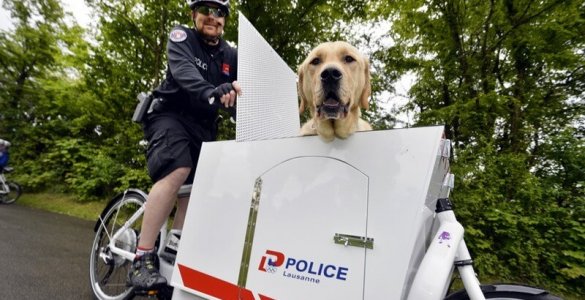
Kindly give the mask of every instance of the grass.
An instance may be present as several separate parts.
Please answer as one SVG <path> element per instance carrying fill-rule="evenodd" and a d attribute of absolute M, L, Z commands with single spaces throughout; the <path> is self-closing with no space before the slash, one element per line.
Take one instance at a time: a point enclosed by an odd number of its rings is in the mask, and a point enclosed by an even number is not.
<path fill-rule="evenodd" d="M 15 202 L 21 205 L 56 213 L 68 215 L 86 220 L 95 221 L 98 217 L 106 205 L 107 202 L 103 201 L 95 202 L 79 202 L 74 195 L 54 193 L 41 193 L 35 194 L 25 193 Z"/>

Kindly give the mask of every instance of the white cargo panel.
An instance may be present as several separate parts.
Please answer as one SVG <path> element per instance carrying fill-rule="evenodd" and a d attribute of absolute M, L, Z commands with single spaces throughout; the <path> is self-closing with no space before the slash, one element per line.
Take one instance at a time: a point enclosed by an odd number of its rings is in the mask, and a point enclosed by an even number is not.
<path fill-rule="evenodd" d="M 238 81 L 242 88 L 243 95 L 237 98 L 237 108 L 236 141 L 242 141 L 270 139 L 297 136 L 300 128 L 300 122 L 296 78 L 295 73 L 243 15 L 239 11 L 238 44 Z"/>
<path fill-rule="evenodd" d="M 234 141 L 205 143 L 201 153 L 176 264 L 171 282 L 182 295 L 191 295 L 208 299 L 399 299 L 403 298 L 424 251 L 433 216 L 434 202 L 441 195 L 443 182 L 448 173 L 448 157 L 443 157 L 443 127 L 420 128 L 362 132 L 357 133 L 348 139 L 325 143 L 316 136 L 241 142 Z"/>

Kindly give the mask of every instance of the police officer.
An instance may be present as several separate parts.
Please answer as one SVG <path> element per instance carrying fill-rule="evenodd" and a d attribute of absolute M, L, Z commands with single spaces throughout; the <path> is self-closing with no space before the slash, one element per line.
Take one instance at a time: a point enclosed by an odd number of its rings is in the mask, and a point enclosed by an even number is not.
<path fill-rule="evenodd" d="M 149 174 L 154 182 L 145 206 L 141 232 L 135 259 L 128 275 L 128 284 L 134 286 L 136 291 L 157 289 L 167 284 L 166 279 L 159 273 L 155 245 L 158 232 L 174 207 L 177 193 L 182 184 L 192 182 L 200 151 L 202 142 L 215 140 L 217 131 L 218 107 L 233 108 L 237 95 L 241 95 L 241 89 L 236 80 L 237 68 L 237 51 L 222 39 L 225 22 L 230 13 L 229 0 L 188 0 L 194 25 L 193 29 L 177 26 L 172 29 L 167 46 L 168 60 L 168 67 L 165 80 L 153 93 L 155 98 L 151 112 L 147 115 L 143 128 L 148 141 L 147 160 Z M 187 206 L 188 198 L 179 199 L 173 225 L 175 233 L 182 228 Z M 176 239 L 180 233 L 170 236 Z M 176 248 L 178 240 L 172 245 Z"/>

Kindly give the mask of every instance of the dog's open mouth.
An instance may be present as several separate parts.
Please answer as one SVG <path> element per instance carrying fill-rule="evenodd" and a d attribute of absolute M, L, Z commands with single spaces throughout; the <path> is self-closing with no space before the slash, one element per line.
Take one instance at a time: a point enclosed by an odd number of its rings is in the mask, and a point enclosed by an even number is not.
<path fill-rule="evenodd" d="M 338 119 L 343 118 L 347 115 L 348 111 L 348 105 L 342 104 L 337 94 L 331 92 L 326 95 L 325 101 L 322 104 L 317 106 L 318 117 L 328 119 Z"/>

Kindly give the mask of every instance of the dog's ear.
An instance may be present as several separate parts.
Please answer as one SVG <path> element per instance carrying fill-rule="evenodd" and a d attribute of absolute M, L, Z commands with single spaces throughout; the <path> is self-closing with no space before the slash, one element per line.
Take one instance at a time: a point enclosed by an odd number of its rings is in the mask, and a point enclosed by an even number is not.
<path fill-rule="evenodd" d="M 364 56 L 364 64 L 365 62 L 364 70 L 365 74 L 364 75 L 365 80 L 364 85 L 360 99 L 359 103 L 361 108 L 368 109 L 369 107 L 369 98 L 371 94 L 371 82 L 370 65 L 369 60 L 368 58 Z"/>
<path fill-rule="evenodd" d="M 302 114 L 305 110 L 305 106 L 309 105 L 305 103 L 308 101 L 307 100 L 305 95 L 303 91 L 304 75 L 304 68 L 305 64 L 304 63 L 298 66 L 298 77 L 297 86 L 298 94 L 300 98 L 299 113 Z"/>

